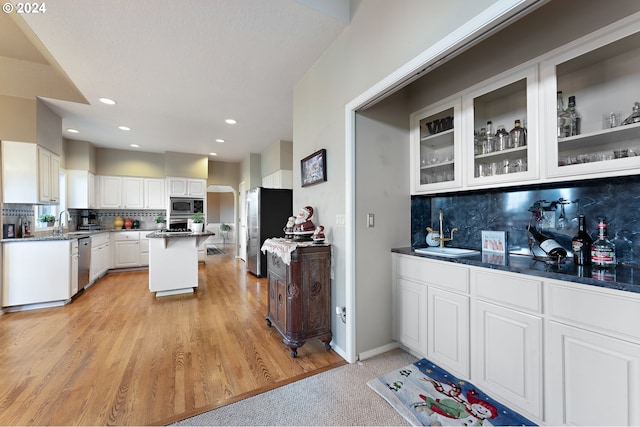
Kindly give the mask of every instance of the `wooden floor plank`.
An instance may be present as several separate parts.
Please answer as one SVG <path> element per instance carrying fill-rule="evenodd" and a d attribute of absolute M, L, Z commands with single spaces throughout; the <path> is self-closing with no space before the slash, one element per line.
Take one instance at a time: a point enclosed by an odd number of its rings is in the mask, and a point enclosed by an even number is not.
<path fill-rule="evenodd" d="M 298 358 L 292 359 L 277 330 L 266 326 L 267 282 L 246 272 L 243 262 L 229 255 L 212 255 L 199 268 L 199 287 L 194 294 L 157 298 L 148 291 L 148 272 L 143 270 L 112 273 L 108 274 L 66 306 L 62 307 L 3 314 L 0 320 L 0 425 L 156 425 L 167 424 L 274 388 L 345 363 L 335 352 L 325 350 L 322 342 L 310 341 L 298 350 Z"/>

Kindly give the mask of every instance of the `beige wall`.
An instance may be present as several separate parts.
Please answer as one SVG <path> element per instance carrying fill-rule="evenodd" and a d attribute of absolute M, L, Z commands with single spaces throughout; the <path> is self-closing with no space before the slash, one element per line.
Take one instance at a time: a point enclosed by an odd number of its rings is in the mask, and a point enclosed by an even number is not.
<path fill-rule="evenodd" d="M 293 157 L 293 143 L 290 141 L 278 141 L 261 153 L 261 173 L 262 177 L 269 175 L 280 170 L 292 170 Z"/>
<path fill-rule="evenodd" d="M 95 151 L 96 167 L 95 173 L 99 175 L 129 176 L 150 177 L 165 177 L 165 157 L 163 154 L 111 149 L 97 147 Z M 171 175 L 174 176 L 183 176 L 181 175 Z"/>
<path fill-rule="evenodd" d="M 217 193 L 211 192 L 207 192 L 207 223 L 223 223 L 233 224 L 235 223 L 234 216 L 234 193 L 228 192 Z"/>
<path fill-rule="evenodd" d="M 495 0 L 453 0 L 445 2 L 418 0 L 389 1 L 385 0 L 353 1 L 352 23 L 298 83 L 294 89 L 293 158 L 300 159 L 322 148 L 327 148 L 327 182 L 301 189 L 298 179 L 301 170 L 298 162 L 293 162 L 294 186 L 293 201 L 294 209 L 308 204 L 314 206 L 318 212 L 313 221 L 328 228 L 334 248 L 334 263 L 335 279 L 332 284 L 333 305 L 345 305 L 347 282 L 345 267 L 346 228 L 335 228 L 336 215 L 345 213 L 345 132 L 345 105 L 492 4 Z M 366 283 L 356 280 L 356 298 L 363 307 L 370 298 L 372 304 L 368 310 L 360 310 L 356 315 L 357 341 L 356 352 L 372 349 L 392 342 L 387 328 L 384 332 L 377 331 L 378 321 L 369 322 L 377 315 L 377 309 L 390 310 L 389 290 L 384 296 L 368 294 Z M 366 264 L 356 266 L 356 271 L 378 264 L 386 269 L 385 274 L 377 280 L 389 283 L 390 255 L 386 250 L 384 256 L 367 259 Z M 333 329 L 335 341 L 340 348 L 346 349 L 346 331 L 343 322 L 334 321 Z M 388 237 L 375 241 L 378 246 L 389 249 L 393 243 Z M 382 198 L 377 204 L 373 203 L 368 207 L 375 211 L 385 208 L 386 199 Z M 386 177 L 381 174 L 369 183 L 374 189 Z M 389 222 L 377 221 L 375 231 L 389 227 Z M 408 198 L 405 205 L 397 207 L 406 214 L 410 206 Z M 375 169 L 384 160 L 379 158 L 369 168 Z M 357 250 L 368 251 L 357 243 Z M 357 216 L 356 222 L 366 220 Z M 408 171 L 394 171 L 400 175 Z M 374 139 L 370 144 L 378 144 Z"/>
<path fill-rule="evenodd" d="M 251 188 L 262 186 L 261 161 L 261 154 L 251 153 L 241 162 L 240 169 L 240 182 L 245 182 L 245 189 L 247 190 Z"/>
<path fill-rule="evenodd" d="M 42 101 L 38 99 L 37 102 L 37 144 L 60 156 L 63 156 L 62 119 L 55 113 Z M 64 166 L 64 160 L 63 158 L 61 166 Z"/>
<path fill-rule="evenodd" d="M 0 140 L 6 140 L 36 143 L 37 139 L 37 103 L 35 99 L 18 98 L 10 96 L 0 95 Z"/>
<path fill-rule="evenodd" d="M 209 161 L 208 170 L 208 176 L 207 185 L 220 185 L 229 186 L 237 190 L 240 178 L 240 163 Z"/>
<path fill-rule="evenodd" d="M 165 167 L 164 172 L 166 176 L 170 176 L 205 179 L 208 179 L 208 165 L 209 161 L 207 156 L 192 154 L 173 152 L 166 152 L 164 156 L 165 158 Z"/>
<path fill-rule="evenodd" d="M 74 140 L 66 140 L 66 147 L 65 151 L 66 155 L 66 165 L 67 169 L 87 170 L 95 174 L 97 169 L 96 164 L 96 149 L 90 142 Z"/>

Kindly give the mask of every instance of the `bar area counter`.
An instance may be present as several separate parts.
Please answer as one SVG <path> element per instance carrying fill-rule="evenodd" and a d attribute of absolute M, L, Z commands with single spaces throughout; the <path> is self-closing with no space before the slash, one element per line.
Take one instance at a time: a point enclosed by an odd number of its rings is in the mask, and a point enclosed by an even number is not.
<path fill-rule="evenodd" d="M 149 240 L 149 288 L 151 292 L 155 292 L 157 297 L 186 293 L 193 293 L 198 286 L 198 248 L 202 242 L 215 234 L 210 232 L 194 233 L 189 231 L 183 232 L 159 231 L 151 233 L 146 236 Z"/>

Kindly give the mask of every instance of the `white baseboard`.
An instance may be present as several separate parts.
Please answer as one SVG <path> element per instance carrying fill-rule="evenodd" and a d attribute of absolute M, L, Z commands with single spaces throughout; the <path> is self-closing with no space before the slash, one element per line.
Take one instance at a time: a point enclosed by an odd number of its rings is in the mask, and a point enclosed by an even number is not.
<path fill-rule="evenodd" d="M 391 343 L 387 344 L 380 347 L 362 352 L 358 356 L 358 360 L 365 360 L 372 357 L 379 355 L 400 347 L 396 341 Z"/>
<path fill-rule="evenodd" d="M 345 360 L 348 361 L 348 359 L 345 351 L 340 347 L 335 345 L 336 344 L 332 341 L 330 344 L 333 351 L 334 351 L 341 357 Z"/>

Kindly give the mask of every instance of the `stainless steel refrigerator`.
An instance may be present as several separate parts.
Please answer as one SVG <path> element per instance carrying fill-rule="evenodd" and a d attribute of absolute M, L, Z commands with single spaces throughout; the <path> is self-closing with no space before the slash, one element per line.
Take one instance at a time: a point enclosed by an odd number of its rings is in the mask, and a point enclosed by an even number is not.
<path fill-rule="evenodd" d="M 292 206 L 292 190 L 284 189 L 272 189 L 258 187 L 247 190 L 246 199 L 247 229 L 247 270 L 259 277 L 266 276 L 266 255 L 261 252 L 262 245 L 267 238 L 284 237 L 284 228 L 289 217 L 293 215 Z"/>

